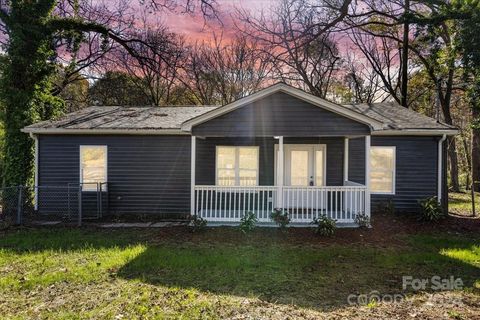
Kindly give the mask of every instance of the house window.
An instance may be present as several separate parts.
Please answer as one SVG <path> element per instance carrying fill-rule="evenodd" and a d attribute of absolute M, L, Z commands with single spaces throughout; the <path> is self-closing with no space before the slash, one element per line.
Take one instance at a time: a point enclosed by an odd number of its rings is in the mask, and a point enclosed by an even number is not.
<path fill-rule="evenodd" d="M 97 191 L 97 183 L 103 183 L 107 181 L 107 146 L 80 146 L 80 182 L 82 185 L 82 191 Z M 106 185 L 101 188 L 105 189 Z"/>
<path fill-rule="evenodd" d="M 389 146 L 377 146 L 371 147 L 370 154 L 370 187 L 372 193 L 383 194 L 395 194 L 395 157 L 396 151 L 395 147 Z"/>
<path fill-rule="evenodd" d="M 216 184 L 220 186 L 253 186 L 258 185 L 259 148 L 255 146 L 241 147 L 219 146 L 218 145 L 216 155 Z"/>

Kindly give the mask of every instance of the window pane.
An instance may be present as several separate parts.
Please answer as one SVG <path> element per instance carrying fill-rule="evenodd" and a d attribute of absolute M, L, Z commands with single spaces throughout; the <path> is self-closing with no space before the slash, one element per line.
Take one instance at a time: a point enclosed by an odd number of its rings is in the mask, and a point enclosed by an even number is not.
<path fill-rule="evenodd" d="M 81 150 L 81 181 L 83 184 L 83 190 L 97 190 L 97 186 L 96 183 L 106 182 L 106 176 L 107 156 L 105 147 L 93 146 L 82 146 L 80 150 Z"/>
<path fill-rule="evenodd" d="M 394 185 L 395 155 L 395 148 L 391 147 L 371 147 L 371 159 L 370 163 L 371 167 L 370 177 L 371 191 L 379 193 L 393 193 L 394 189 Z"/>
<path fill-rule="evenodd" d="M 308 172 L 308 163 L 309 151 L 298 151 L 294 150 L 296 151 L 291 151 L 291 160 L 290 169 L 291 177 L 290 186 L 308 186 L 308 179 L 309 181 Z"/>
<path fill-rule="evenodd" d="M 324 163 L 324 154 L 323 150 L 317 150 L 315 156 L 315 166 L 316 178 L 316 186 L 323 186 L 323 180 L 324 166 L 323 161 Z"/>
<path fill-rule="evenodd" d="M 217 185 L 224 186 L 234 186 L 235 184 L 235 170 L 229 169 L 218 169 L 217 178 Z"/>
<path fill-rule="evenodd" d="M 257 171 L 255 170 L 241 170 L 243 169 L 239 170 L 239 182 L 240 186 L 252 186 L 257 185 Z"/>
<path fill-rule="evenodd" d="M 370 179 L 371 187 L 371 191 L 373 192 L 392 193 L 393 191 L 393 176 L 391 172 L 371 172 L 371 181 Z"/>
<path fill-rule="evenodd" d="M 235 147 L 218 147 L 217 150 L 217 167 L 219 168 L 230 169 L 234 169 L 235 167 Z"/>
<path fill-rule="evenodd" d="M 257 170 L 258 168 L 258 150 L 257 148 L 247 147 L 239 147 L 239 168 L 242 169 L 250 169 Z"/>
<path fill-rule="evenodd" d="M 371 167 L 376 169 L 379 170 L 385 170 L 389 171 L 393 170 L 394 166 L 394 148 L 374 147 L 372 148 L 371 149 Z"/>

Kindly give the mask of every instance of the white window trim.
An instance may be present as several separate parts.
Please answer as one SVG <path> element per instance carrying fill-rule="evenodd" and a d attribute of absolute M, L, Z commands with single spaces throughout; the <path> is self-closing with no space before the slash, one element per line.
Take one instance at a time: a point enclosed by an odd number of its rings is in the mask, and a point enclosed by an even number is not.
<path fill-rule="evenodd" d="M 393 149 L 393 165 L 392 174 L 393 172 L 392 179 L 392 192 L 377 192 L 372 190 L 371 187 L 371 182 L 370 184 L 371 194 L 380 195 L 395 195 L 396 193 L 396 146 L 371 146 L 369 151 L 373 151 L 371 150 L 377 148 L 389 149 Z M 375 170 L 371 164 L 370 162 L 370 175 L 370 176 L 367 178 L 371 180 L 371 175 Z M 371 155 L 370 157 L 370 161 L 371 161 Z"/>
<path fill-rule="evenodd" d="M 235 169 L 234 167 L 235 175 L 235 182 L 234 186 L 240 186 L 239 181 L 239 173 L 240 169 L 239 164 L 239 148 L 255 148 L 257 151 L 257 168 L 256 183 L 255 187 L 259 185 L 260 165 L 259 156 L 260 158 L 260 147 L 258 146 L 250 146 L 246 145 L 244 146 L 240 146 L 234 145 L 236 146 L 228 145 L 217 145 L 216 147 L 215 160 L 215 185 L 219 185 L 218 182 L 218 149 L 223 147 L 230 148 L 234 148 L 235 150 Z M 247 187 L 249 186 L 244 186 Z"/>
<path fill-rule="evenodd" d="M 91 188 L 90 188 L 84 184 L 83 183 L 82 164 L 83 160 L 82 153 L 82 149 L 87 148 L 103 148 L 105 151 L 106 160 L 105 167 L 105 182 L 108 182 L 108 146 L 106 145 L 80 145 L 79 150 L 79 179 L 82 190 L 82 191 L 91 192 L 95 192 L 98 190 Z M 106 191 L 109 185 L 105 185 L 105 190 L 102 189 L 102 191 Z"/>

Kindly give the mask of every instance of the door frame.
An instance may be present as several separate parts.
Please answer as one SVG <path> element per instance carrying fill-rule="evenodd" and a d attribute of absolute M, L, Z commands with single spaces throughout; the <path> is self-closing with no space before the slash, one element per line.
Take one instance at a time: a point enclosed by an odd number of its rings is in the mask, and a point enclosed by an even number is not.
<path fill-rule="evenodd" d="M 327 144 L 284 144 L 284 171 L 283 173 L 284 177 L 283 182 L 284 180 L 284 186 L 286 186 L 285 182 L 287 181 L 287 175 L 286 177 L 287 167 L 291 164 L 286 162 L 286 156 L 287 152 L 292 150 L 291 148 L 295 146 L 301 148 L 309 147 L 313 147 L 314 152 L 319 149 L 323 149 L 323 186 L 326 186 L 327 176 L 326 177 L 327 171 Z M 277 186 L 278 174 L 277 170 L 278 166 L 278 157 L 279 145 L 275 143 L 274 148 L 274 185 Z M 313 169 L 315 170 L 315 159 L 314 157 Z M 316 176 L 316 172 L 314 172 L 314 176 Z M 315 158 L 315 153 L 314 156 Z"/>

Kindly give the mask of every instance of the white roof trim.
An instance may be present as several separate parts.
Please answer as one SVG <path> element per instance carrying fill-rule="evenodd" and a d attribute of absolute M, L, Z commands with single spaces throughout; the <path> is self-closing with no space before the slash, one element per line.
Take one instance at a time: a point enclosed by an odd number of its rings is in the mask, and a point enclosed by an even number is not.
<path fill-rule="evenodd" d="M 307 102 L 311 104 L 351 119 L 365 124 L 369 126 L 374 130 L 380 130 L 384 128 L 384 124 L 381 122 L 356 112 L 350 110 L 340 105 L 328 101 L 282 83 L 279 83 L 271 86 L 258 92 L 218 108 L 186 121 L 182 125 L 182 130 L 187 131 L 191 131 L 192 127 L 235 110 L 260 99 L 277 92 L 283 92 Z"/>
<path fill-rule="evenodd" d="M 190 135 L 190 133 L 183 131 L 179 129 L 118 129 L 77 129 L 55 128 L 25 128 L 20 131 L 25 133 L 40 134 L 84 134 L 82 135 L 89 134 L 101 135 L 114 134 L 137 135 Z"/>
<path fill-rule="evenodd" d="M 190 135 L 190 132 L 183 131 L 179 129 L 152 129 L 148 130 L 142 129 L 138 130 L 132 129 L 75 129 L 53 128 L 25 128 L 20 131 L 25 133 L 36 134 L 49 134 L 53 135 L 58 134 L 87 135 L 85 134 L 100 135 L 113 135 L 117 134 L 124 135 Z M 370 134 L 373 136 L 429 136 L 454 135 L 458 134 L 458 130 L 454 129 L 439 130 L 437 129 L 406 129 L 402 130 L 388 130 L 374 131 Z M 362 135 L 354 137 L 364 137 Z"/>
<path fill-rule="evenodd" d="M 371 135 L 374 136 L 432 136 L 451 135 L 455 135 L 459 133 L 459 129 L 399 129 L 395 130 L 387 130 L 373 131 Z"/>

